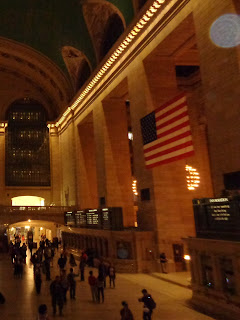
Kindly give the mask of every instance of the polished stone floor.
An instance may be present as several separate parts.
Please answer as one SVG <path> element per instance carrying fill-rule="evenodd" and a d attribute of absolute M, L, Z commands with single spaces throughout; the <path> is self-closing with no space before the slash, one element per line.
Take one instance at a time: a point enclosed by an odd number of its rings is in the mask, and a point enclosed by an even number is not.
<path fill-rule="evenodd" d="M 81 282 L 77 278 L 77 289 L 76 300 L 68 300 L 63 311 L 64 315 L 63 319 L 75 320 L 79 319 L 92 320 L 103 319 L 120 320 L 121 301 L 126 300 L 133 313 L 135 320 L 142 319 L 142 304 L 137 300 L 141 295 L 141 289 L 146 288 L 151 294 L 158 305 L 153 314 L 153 320 L 161 319 L 168 320 L 168 319 L 175 320 L 181 319 L 188 320 L 210 320 L 211 318 L 196 311 L 190 308 L 186 301 L 191 298 L 191 290 L 178 286 L 145 274 L 118 274 L 116 281 L 116 289 L 110 289 L 107 282 L 107 288 L 105 291 L 105 304 L 95 304 L 91 302 L 91 297 L 89 287 L 87 282 Z M 50 282 L 45 282 L 45 276 L 43 275 L 43 282 L 41 294 L 38 296 L 35 291 L 33 279 L 33 267 L 28 261 L 25 267 L 23 279 L 14 279 L 12 267 L 10 259 L 7 255 L 0 255 L 0 291 L 5 294 L 6 301 L 5 305 L 0 305 L 0 320 L 35 320 L 39 304 L 46 303 L 49 310 L 50 319 L 52 319 L 51 298 L 50 299 L 49 288 Z M 58 274 L 58 269 L 56 265 L 58 255 L 54 262 L 54 266 L 51 270 L 51 278 Z M 89 269 L 86 269 L 87 276 Z M 67 271 L 69 270 L 69 266 L 67 266 Z M 62 319 L 57 316 L 55 318 Z"/>

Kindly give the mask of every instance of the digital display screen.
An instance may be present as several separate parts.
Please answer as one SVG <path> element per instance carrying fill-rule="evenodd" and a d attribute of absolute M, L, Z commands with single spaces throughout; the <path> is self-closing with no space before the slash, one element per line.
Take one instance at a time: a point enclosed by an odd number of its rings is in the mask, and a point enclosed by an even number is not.
<path fill-rule="evenodd" d="M 197 236 L 209 238 L 229 239 L 238 238 L 240 239 L 240 198 L 206 198 L 202 199 L 193 199 L 193 205 L 196 230 Z"/>
<path fill-rule="evenodd" d="M 64 217 L 65 225 L 68 226 L 80 228 L 92 228 L 110 230 L 123 230 L 123 224 L 122 207 L 112 207 L 110 208 L 94 209 L 90 209 L 78 210 L 71 212 L 65 212 Z"/>
<path fill-rule="evenodd" d="M 75 219 L 76 227 L 86 227 L 87 223 L 87 219 L 86 214 L 84 210 L 79 210 L 81 211 L 76 211 L 75 214 Z"/>

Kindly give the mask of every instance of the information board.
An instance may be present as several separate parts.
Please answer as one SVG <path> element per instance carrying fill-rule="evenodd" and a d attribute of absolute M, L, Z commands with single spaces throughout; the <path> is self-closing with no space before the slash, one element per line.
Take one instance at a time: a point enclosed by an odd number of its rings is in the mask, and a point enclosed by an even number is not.
<path fill-rule="evenodd" d="M 111 223 L 110 219 L 109 208 L 103 208 L 102 210 L 101 208 L 102 216 L 101 214 L 102 218 L 102 229 L 111 229 Z"/>
<path fill-rule="evenodd" d="M 83 228 L 87 226 L 87 219 L 86 214 L 84 210 L 78 210 L 80 211 L 76 211 L 75 214 L 75 221 L 76 227 L 83 227 Z"/>
<path fill-rule="evenodd" d="M 109 207 L 111 208 L 91 209 L 79 210 L 71 212 L 65 212 L 64 217 L 65 225 L 80 228 L 78 227 L 87 228 L 93 228 L 109 230 L 123 230 L 123 222 L 122 207 Z"/>
<path fill-rule="evenodd" d="M 240 198 L 228 198 L 224 197 L 222 198 L 212 198 L 194 199 L 193 203 L 195 222 L 197 236 L 201 237 L 221 239 L 240 239 Z"/>
<path fill-rule="evenodd" d="M 75 226 L 75 219 L 74 212 L 66 212 L 65 211 L 64 216 L 65 225 L 70 226 Z"/>
<path fill-rule="evenodd" d="M 212 202 L 205 206 L 208 212 L 209 222 L 210 224 L 213 223 L 216 225 L 221 223 L 226 224 L 230 223 L 232 220 L 234 212 L 233 214 L 233 212 L 232 203 L 229 202 L 227 198 L 226 197 L 224 202 L 224 198 L 222 202 Z M 212 200 L 214 199 L 209 199 Z"/>
<path fill-rule="evenodd" d="M 101 228 L 101 219 L 99 214 L 99 210 L 97 209 L 86 209 L 85 212 L 86 212 L 87 226 L 87 227 L 94 228 Z"/>

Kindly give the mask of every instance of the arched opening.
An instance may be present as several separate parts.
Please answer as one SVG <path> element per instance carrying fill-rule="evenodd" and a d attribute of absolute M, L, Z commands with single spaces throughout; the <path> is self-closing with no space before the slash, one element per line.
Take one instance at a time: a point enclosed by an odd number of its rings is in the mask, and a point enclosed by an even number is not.
<path fill-rule="evenodd" d="M 45 202 L 45 199 L 40 197 L 34 196 L 17 196 L 19 197 L 14 197 L 10 200 L 12 200 L 12 206 L 44 206 Z"/>
<path fill-rule="evenodd" d="M 108 52 L 120 36 L 123 32 L 124 30 L 124 26 L 122 20 L 118 14 L 116 13 L 115 13 L 110 16 L 106 25 L 102 43 L 100 55 L 100 59 L 104 58 L 104 57 Z"/>
<path fill-rule="evenodd" d="M 49 134 L 47 124 L 48 117 L 46 112 L 42 105 L 35 101 L 25 97 L 23 100 L 18 101 L 11 105 L 7 112 L 8 126 L 6 132 L 6 146 L 5 181 L 7 186 L 50 186 L 50 163 L 49 140 Z"/>
<path fill-rule="evenodd" d="M 66 46 L 62 47 L 62 56 L 63 58 L 67 68 L 75 91 L 78 91 L 83 85 L 89 77 L 91 74 L 91 66 L 89 61 L 85 54 L 76 48 L 75 48 L 71 46 Z"/>
<path fill-rule="evenodd" d="M 81 67 L 79 68 L 78 77 L 77 75 L 76 89 L 79 90 L 84 84 L 90 76 L 91 74 L 91 70 L 89 65 L 87 61 L 85 59 L 82 63 Z"/>
<path fill-rule="evenodd" d="M 58 235 L 56 224 L 52 222 L 48 222 L 43 220 L 29 220 L 27 221 L 23 221 L 15 223 L 9 225 L 7 230 L 8 236 L 9 241 L 12 241 L 13 243 L 17 241 L 21 241 L 21 245 L 23 242 L 27 243 L 31 241 L 35 242 L 38 246 L 39 241 L 47 239 L 51 241 L 53 241 Z"/>

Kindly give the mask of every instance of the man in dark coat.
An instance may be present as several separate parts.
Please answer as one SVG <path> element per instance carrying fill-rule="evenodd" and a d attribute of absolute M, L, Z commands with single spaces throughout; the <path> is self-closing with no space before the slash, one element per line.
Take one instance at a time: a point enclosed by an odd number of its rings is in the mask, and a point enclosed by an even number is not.
<path fill-rule="evenodd" d="M 144 303 L 143 314 L 143 320 L 151 320 L 153 309 L 157 308 L 156 307 L 156 304 L 152 297 L 147 291 L 148 290 L 144 289 L 142 291 L 143 296 L 137 300 L 140 302 L 142 302 Z"/>
<path fill-rule="evenodd" d="M 121 320 L 134 320 L 133 315 L 131 311 L 128 307 L 128 305 L 126 301 L 123 301 L 122 304 L 123 308 L 120 310 Z"/>
<path fill-rule="evenodd" d="M 59 259 L 58 260 L 58 264 L 60 269 L 60 273 L 61 275 L 61 271 L 65 268 L 66 263 L 66 259 L 63 255 L 62 253 Z"/>
<path fill-rule="evenodd" d="M 58 276 L 56 276 L 55 280 L 51 283 L 50 288 L 50 293 L 52 297 L 52 301 L 53 313 L 54 316 L 56 313 L 56 308 L 58 304 L 59 310 L 59 315 L 62 316 L 62 311 L 64 303 L 64 290 L 61 284 L 60 277 Z"/>

